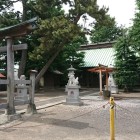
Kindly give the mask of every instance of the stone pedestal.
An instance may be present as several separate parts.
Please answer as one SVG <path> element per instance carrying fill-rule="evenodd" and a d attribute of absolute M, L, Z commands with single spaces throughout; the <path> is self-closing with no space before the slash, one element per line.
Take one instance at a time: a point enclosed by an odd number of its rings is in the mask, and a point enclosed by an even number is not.
<path fill-rule="evenodd" d="M 18 100 L 27 101 L 28 99 L 27 91 L 28 87 L 24 85 L 18 85 L 17 88 L 17 96 L 15 96 L 15 100 Z"/>
<path fill-rule="evenodd" d="M 79 90 L 80 86 L 76 85 L 72 86 L 73 85 L 69 86 L 67 84 L 66 88 L 68 93 L 66 99 L 66 103 L 64 104 L 71 105 L 79 105 L 77 106 L 83 105 L 83 101 L 82 103 L 81 100 L 79 96 Z"/>
<path fill-rule="evenodd" d="M 112 85 L 111 88 L 111 93 L 118 94 L 118 85 Z"/>
<path fill-rule="evenodd" d="M 113 94 L 118 94 L 119 93 L 118 89 L 118 85 L 110 85 L 108 88 L 109 91 Z M 105 87 L 105 90 L 107 90 L 106 84 L 104 87 Z"/>

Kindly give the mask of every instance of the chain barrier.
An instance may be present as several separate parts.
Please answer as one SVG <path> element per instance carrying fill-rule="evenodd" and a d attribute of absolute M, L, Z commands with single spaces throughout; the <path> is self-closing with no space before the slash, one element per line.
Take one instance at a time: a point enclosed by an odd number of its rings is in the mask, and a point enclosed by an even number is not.
<path fill-rule="evenodd" d="M 66 120 L 64 121 L 66 121 L 80 117 L 90 113 L 99 109 L 104 108 L 110 103 L 108 102 L 103 105 L 101 105 L 97 108 L 93 109 L 92 110 L 82 114 L 76 116 L 68 119 Z"/>
<path fill-rule="evenodd" d="M 131 111 L 125 108 L 120 105 L 119 105 L 115 102 L 114 101 L 115 105 L 114 108 L 115 106 L 115 119 L 117 119 L 117 107 L 121 109 L 126 112 L 127 112 L 134 118 L 140 117 L 138 116 Z"/>

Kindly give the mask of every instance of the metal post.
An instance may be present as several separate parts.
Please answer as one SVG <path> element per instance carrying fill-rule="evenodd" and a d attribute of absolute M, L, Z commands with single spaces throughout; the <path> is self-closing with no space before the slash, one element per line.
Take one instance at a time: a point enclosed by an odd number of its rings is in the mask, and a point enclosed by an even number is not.
<path fill-rule="evenodd" d="M 5 113 L 7 114 L 5 115 L 10 115 L 15 114 L 14 98 L 14 51 L 12 49 L 12 38 L 10 37 L 6 37 L 7 41 L 7 80 L 9 80 L 9 84 L 7 86 L 7 109 Z"/>
<path fill-rule="evenodd" d="M 115 123 L 114 116 L 115 116 L 114 113 L 114 105 L 115 107 L 114 98 L 112 97 L 110 97 L 110 140 L 115 140 L 115 129 L 114 125 L 115 127 Z"/>
<path fill-rule="evenodd" d="M 37 113 L 36 108 L 34 101 L 35 87 L 35 74 L 38 72 L 35 70 L 31 70 L 30 72 L 30 76 L 31 84 L 29 90 L 29 104 L 27 108 L 27 113 L 33 113 L 31 114 Z"/>

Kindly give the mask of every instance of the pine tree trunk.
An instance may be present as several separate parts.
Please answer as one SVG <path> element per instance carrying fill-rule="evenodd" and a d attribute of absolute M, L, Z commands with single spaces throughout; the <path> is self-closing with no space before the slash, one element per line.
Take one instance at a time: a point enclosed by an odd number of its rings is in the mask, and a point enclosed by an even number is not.
<path fill-rule="evenodd" d="M 27 50 L 22 50 L 21 60 L 19 65 L 18 76 L 19 77 L 24 74 L 26 64 L 27 58 Z"/>
<path fill-rule="evenodd" d="M 37 85 L 41 78 L 45 73 L 49 67 L 52 63 L 59 53 L 61 51 L 62 47 L 60 47 L 57 51 L 49 60 L 41 70 L 36 77 L 35 81 L 36 85 Z"/>
<path fill-rule="evenodd" d="M 18 76 L 19 77 L 24 74 L 26 64 L 27 58 L 27 50 L 22 50 L 21 60 L 19 65 Z M 22 21 L 25 21 L 26 19 L 27 8 L 26 7 L 27 0 L 22 0 L 23 10 Z"/>

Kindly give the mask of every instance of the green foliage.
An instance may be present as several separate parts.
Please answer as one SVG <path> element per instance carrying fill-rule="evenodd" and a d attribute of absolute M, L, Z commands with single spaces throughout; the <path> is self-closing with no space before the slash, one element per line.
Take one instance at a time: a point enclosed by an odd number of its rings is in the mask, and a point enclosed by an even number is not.
<path fill-rule="evenodd" d="M 133 20 L 133 25 L 129 31 L 129 35 L 131 39 L 131 43 L 133 47 L 133 50 L 134 48 L 136 52 L 140 55 L 140 1 L 138 0 L 136 0 L 137 9 L 135 14 L 135 18 Z"/>
<path fill-rule="evenodd" d="M 97 23 L 96 22 L 95 26 L 92 31 L 91 38 L 90 38 L 93 43 L 104 42 L 108 42 L 113 41 L 120 37 L 121 35 L 122 37 L 123 32 L 123 28 L 121 27 L 117 27 L 116 22 L 115 24 L 115 19 L 108 16 L 108 22 L 105 22 L 101 24 Z"/>
<path fill-rule="evenodd" d="M 37 16 L 43 20 L 49 19 L 53 17 L 58 17 L 56 16 L 64 15 L 64 11 L 62 9 L 62 4 L 61 0 L 37 0 L 35 1 L 31 1 L 30 4 L 31 8 L 32 6 L 32 11 L 34 11 L 34 12 Z"/>
<path fill-rule="evenodd" d="M 131 45 L 131 40 L 130 40 L 129 36 L 125 36 L 121 38 L 117 41 L 117 42 L 114 47 L 116 52 L 115 58 L 116 56 L 115 63 L 116 70 L 115 74 L 115 78 L 118 85 L 122 87 L 128 89 L 126 90 L 133 89 L 133 87 L 138 81 L 139 74 L 138 73 L 138 65 L 139 61 L 135 51 L 134 50 Z"/>
<path fill-rule="evenodd" d="M 0 15 L 0 28 L 1 28 L 14 25 L 19 23 L 20 21 L 20 13 L 19 12 L 15 12 L 11 11 L 12 12 L 4 12 L 1 14 Z"/>
<path fill-rule="evenodd" d="M 133 26 L 129 29 L 124 37 L 120 39 L 119 40 L 115 46 L 116 52 L 116 67 L 117 69 L 116 74 L 116 78 L 119 85 L 123 85 L 124 88 L 124 84 L 128 89 L 128 87 L 133 89 L 135 84 L 139 84 L 138 82 L 140 78 L 139 72 L 140 66 L 140 30 L 140 1 L 138 0 L 136 0 L 137 9 L 135 14 L 135 18 L 133 20 Z"/>
<path fill-rule="evenodd" d="M 58 50 L 56 49 L 60 49 L 69 44 L 73 39 L 76 35 L 77 34 L 78 36 L 78 30 L 81 29 L 70 22 L 63 16 L 57 16 L 59 17 L 55 17 L 49 20 L 42 20 L 40 24 L 40 28 L 34 32 L 40 36 L 42 36 L 39 40 L 41 43 L 39 47 L 36 47 L 36 48 L 33 52 L 29 54 L 31 60 L 38 60 L 42 62 L 46 63 L 52 55 L 53 54 Z"/>

